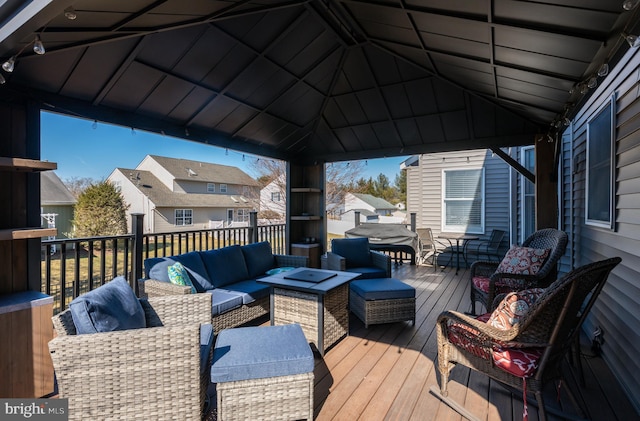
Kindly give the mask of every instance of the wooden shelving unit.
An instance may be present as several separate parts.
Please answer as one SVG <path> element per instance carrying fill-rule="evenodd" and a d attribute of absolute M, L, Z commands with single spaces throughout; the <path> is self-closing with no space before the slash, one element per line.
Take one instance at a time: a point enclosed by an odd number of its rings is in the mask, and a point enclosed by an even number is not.
<path fill-rule="evenodd" d="M 0 157 L 0 170 L 7 171 L 17 171 L 34 172 L 54 170 L 57 169 L 57 163 L 23 158 L 9 157 Z"/>
<path fill-rule="evenodd" d="M 323 195 L 324 191 L 324 165 L 299 165 L 291 163 L 289 169 L 289 178 L 287 182 L 288 190 L 287 204 L 288 208 L 288 222 L 287 226 L 288 234 L 288 243 L 292 249 L 295 244 L 314 242 L 320 247 L 313 249 L 314 253 L 323 251 L 326 237 L 325 218 L 325 207 Z"/>
<path fill-rule="evenodd" d="M 0 229 L 0 240 L 15 240 L 37 238 L 49 236 L 53 236 L 57 235 L 57 228 L 45 228 L 35 227 L 33 228 L 22 228 L 4 229 Z"/>
<path fill-rule="evenodd" d="M 47 344 L 53 337 L 53 328 L 51 322 L 53 303 L 52 297 L 35 290 L 29 290 L 29 278 L 17 288 L 6 289 L 13 292 L 0 295 L 0 335 L 3 339 L 0 352 L 6 362 L 0 365 L 0 378 L 4 379 L 0 388 L 0 396 L 11 398 L 39 398 L 54 391 L 54 379 L 53 366 L 48 353 Z M 0 172 L 13 174 L 2 176 L 3 180 L 9 182 L 16 188 L 24 188 L 28 190 L 33 173 L 58 169 L 56 163 L 16 157 L 0 157 Z M 0 229 L 0 238 L 4 250 L 6 242 L 27 240 L 56 235 L 58 230 L 54 228 L 12 226 L 10 217 L 4 221 L 9 228 Z M 16 285 L 27 277 L 25 268 L 19 266 L 12 276 Z M 32 191 L 20 200 L 37 200 L 36 192 Z M 24 256 L 24 261 L 19 262 L 18 266 L 28 265 L 28 256 Z M 19 220 L 30 221 L 25 224 L 33 224 L 33 217 Z M 5 260 L 11 260 L 14 256 L 10 255 Z"/>

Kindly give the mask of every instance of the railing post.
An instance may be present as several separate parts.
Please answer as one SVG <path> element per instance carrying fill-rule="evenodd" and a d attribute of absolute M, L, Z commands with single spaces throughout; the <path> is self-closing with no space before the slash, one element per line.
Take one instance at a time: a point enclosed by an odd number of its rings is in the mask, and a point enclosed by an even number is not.
<path fill-rule="evenodd" d="M 411 212 L 410 215 L 410 230 L 414 232 L 416 232 L 416 214 L 415 212 Z"/>
<path fill-rule="evenodd" d="M 360 225 L 360 211 L 354 211 L 354 223 L 356 227 Z"/>
<path fill-rule="evenodd" d="M 143 223 L 144 213 L 131 213 L 131 228 L 134 236 L 133 240 L 132 259 L 132 265 L 133 279 L 130 280 L 132 288 L 138 296 L 138 280 L 142 278 L 143 250 Z"/>
<path fill-rule="evenodd" d="M 258 241 L 258 224 L 257 211 L 251 211 L 249 217 L 250 215 L 249 222 L 249 243 L 257 243 Z"/>

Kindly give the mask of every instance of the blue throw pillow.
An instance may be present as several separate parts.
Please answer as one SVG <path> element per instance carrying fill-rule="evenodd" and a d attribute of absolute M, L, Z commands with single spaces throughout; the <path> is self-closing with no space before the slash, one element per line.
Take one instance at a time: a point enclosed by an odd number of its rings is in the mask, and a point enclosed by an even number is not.
<path fill-rule="evenodd" d="M 187 271 L 184 267 L 179 261 L 167 268 L 168 274 L 169 279 L 172 284 L 191 287 L 191 293 L 193 294 L 197 293 L 197 291 L 193 284 Z"/>
<path fill-rule="evenodd" d="M 249 279 L 249 275 L 241 247 L 236 245 L 208 251 L 201 252 L 201 256 L 212 283 L 214 287 L 219 288 L 229 284 Z"/>
<path fill-rule="evenodd" d="M 263 242 L 255 243 L 243 246 L 241 248 L 244 257 L 248 272 L 249 278 L 254 279 L 264 275 L 268 270 L 274 268 L 275 264 L 275 259 L 269 242 L 265 241 Z"/>
<path fill-rule="evenodd" d="M 372 266 L 372 260 L 370 251 L 368 238 L 351 238 L 347 239 L 336 239 L 332 240 L 332 252 L 346 258 L 346 268 L 357 267 L 361 267 Z"/>
<path fill-rule="evenodd" d="M 73 300 L 69 306 L 77 333 L 83 334 L 142 328 L 146 327 L 146 320 L 144 310 L 135 294 L 124 277 L 118 277 L 98 288 L 82 295 Z"/>

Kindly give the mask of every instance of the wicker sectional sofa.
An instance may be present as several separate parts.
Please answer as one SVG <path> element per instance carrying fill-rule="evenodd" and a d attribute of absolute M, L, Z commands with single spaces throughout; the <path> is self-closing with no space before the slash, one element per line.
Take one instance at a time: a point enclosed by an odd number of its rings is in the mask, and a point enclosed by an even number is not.
<path fill-rule="evenodd" d="M 139 280 L 139 294 L 141 298 L 192 293 L 192 287 L 171 284 L 167 273 L 168 267 L 179 261 L 187 271 L 197 293 L 209 293 L 212 297 L 212 324 L 216 332 L 229 328 L 237 327 L 269 313 L 269 286 L 255 281 L 259 278 L 265 276 L 267 271 L 278 268 L 308 266 L 308 257 L 273 254 L 270 244 L 266 241 L 242 246 L 236 245 L 208 251 L 195 251 L 175 256 L 144 259 L 145 279 Z"/>

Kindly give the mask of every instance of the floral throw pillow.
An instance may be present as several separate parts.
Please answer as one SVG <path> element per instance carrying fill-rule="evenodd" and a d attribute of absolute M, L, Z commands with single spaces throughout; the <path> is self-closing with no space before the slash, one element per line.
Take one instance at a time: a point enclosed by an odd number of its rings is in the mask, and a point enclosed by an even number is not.
<path fill-rule="evenodd" d="M 167 267 L 168 275 L 169 279 L 172 284 L 191 287 L 191 293 L 194 294 L 197 292 L 191 280 L 187 271 L 184 267 L 180 262 L 176 262 L 176 263 L 172 265 Z"/>
<path fill-rule="evenodd" d="M 523 274 L 534 275 L 538 272 L 550 254 L 550 249 L 537 249 L 526 247 L 513 246 L 507 253 L 495 272 L 502 273 Z"/>
<path fill-rule="evenodd" d="M 543 288 L 535 288 L 531 289 L 508 293 L 496 308 L 491 315 L 487 323 L 496 328 L 503 330 L 511 329 L 515 324 L 519 323 L 521 318 L 544 292 Z"/>

